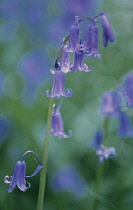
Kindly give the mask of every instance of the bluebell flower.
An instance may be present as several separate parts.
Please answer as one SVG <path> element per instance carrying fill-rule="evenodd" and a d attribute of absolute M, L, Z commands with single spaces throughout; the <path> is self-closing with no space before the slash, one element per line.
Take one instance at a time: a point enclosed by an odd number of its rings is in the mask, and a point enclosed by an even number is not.
<path fill-rule="evenodd" d="M 25 192 L 29 187 L 30 189 L 31 184 L 28 182 L 26 182 L 25 177 L 32 177 L 36 175 L 43 167 L 43 166 L 38 159 L 36 155 L 33 151 L 28 151 L 24 153 L 20 161 L 17 161 L 17 162 L 14 168 L 13 176 L 10 177 L 10 180 L 8 180 L 9 176 L 5 176 L 4 181 L 6 183 L 10 184 L 9 188 L 10 189 L 6 191 L 9 193 L 12 192 L 12 191 L 17 185 L 20 190 Z M 26 164 L 24 160 L 23 162 L 23 158 L 29 153 L 33 153 L 36 158 L 36 160 L 39 164 L 38 166 L 32 175 L 28 176 L 26 176 Z M 25 185 L 28 184 L 28 186 Z"/>
<path fill-rule="evenodd" d="M 79 49 L 76 51 L 75 50 L 74 58 L 73 62 L 70 67 L 70 70 L 74 72 L 79 71 L 77 70 L 88 72 L 92 70 L 93 68 L 93 67 L 90 69 L 88 69 L 88 67 L 84 62 L 84 52 L 81 45 L 78 46 Z"/>
<path fill-rule="evenodd" d="M 72 90 L 70 89 L 65 89 L 65 73 L 61 71 L 52 71 L 50 72 L 54 74 L 54 79 L 52 88 L 51 95 L 50 94 L 48 89 L 46 92 L 46 97 L 59 98 L 62 96 L 67 97 L 71 97 L 72 95 Z"/>
<path fill-rule="evenodd" d="M 115 41 L 115 37 L 114 32 L 110 23 L 107 17 L 108 13 L 103 12 L 101 13 L 100 14 L 100 20 L 103 30 L 103 43 L 104 47 L 107 47 L 108 43 L 108 42 L 112 42 L 111 43 Z"/>
<path fill-rule="evenodd" d="M 124 85 L 122 89 L 122 93 L 124 97 L 126 105 L 128 108 L 133 108 L 133 70 L 131 71 L 127 74 L 126 74 L 124 82 Z"/>
<path fill-rule="evenodd" d="M 110 158 L 111 157 L 115 157 L 116 155 L 116 149 L 113 147 L 106 147 L 103 145 L 101 145 L 99 149 L 96 150 L 96 153 L 99 157 L 99 161 L 102 162 Z"/>
<path fill-rule="evenodd" d="M 88 25 L 85 35 L 83 43 L 83 46 L 84 52 L 89 53 L 90 52 L 91 40 L 91 31 L 92 23 Z"/>
<path fill-rule="evenodd" d="M 100 130 L 96 132 L 92 140 L 91 141 L 90 146 L 94 148 L 95 149 L 101 148 L 100 147 L 101 145 L 104 137 L 104 133 L 103 130 Z"/>
<path fill-rule="evenodd" d="M 9 183 L 10 185 L 9 190 L 7 190 L 8 194 L 9 192 L 13 192 L 12 191 L 16 186 L 16 184 L 21 191 L 26 191 L 29 187 L 30 189 L 31 184 L 27 182 L 28 184 L 28 186 L 26 186 L 26 182 L 25 178 L 26 174 L 26 163 L 23 161 L 18 161 L 15 166 L 13 176 L 12 175 L 9 182 L 8 180 L 6 179 L 10 177 L 9 176 L 5 176 L 4 181 L 5 183 Z"/>
<path fill-rule="evenodd" d="M 103 130 L 100 130 L 96 132 L 92 140 L 91 141 L 90 146 L 96 150 L 96 153 L 99 157 L 99 161 L 102 162 L 111 157 L 117 156 L 116 155 L 116 151 L 114 147 L 105 147 L 102 143 L 104 138 L 104 134 Z"/>
<path fill-rule="evenodd" d="M 55 175 L 53 178 L 52 182 L 52 186 L 55 191 L 66 191 L 74 193 L 77 196 L 83 196 L 83 192 L 86 187 L 86 183 L 85 182 L 80 176 L 77 170 L 72 167 L 67 167 L 60 169 Z"/>
<path fill-rule="evenodd" d="M 88 28 L 86 33 L 83 45 L 84 52 L 85 52 L 87 56 L 96 57 L 100 58 L 101 60 L 102 58 L 102 57 L 100 53 L 99 54 L 98 43 L 98 26 L 96 25 L 96 21 L 94 18 L 91 22 L 91 23 Z"/>
<path fill-rule="evenodd" d="M 76 17 L 74 18 L 76 18 L 76 22 L 74 26 L 73 24 L 70 29 L 68 43 L 68 45 L 65 45 L 64 49 L 67 51 L 71 52 L 75 52 L 76 51 L 79 39 L 79 28 L 78 19 L 80 18 Z"/>
<path fill-rule="evenodd" d="M 62 54 L 60 62 L 60 67 L 62 72 L 67 73 L 70 71 L 70 53 L 65 51 L 63 46 L 62 50 Z"/>
<path fill-rule="evenodd" d="M 102 103 L 100 111 L 101 114 L 107 117 L 118 117 L 119 113 L 120 113 L 121 103 L 121 99 L 119 94 L 117 93 L 119 92 L 110 91 L 109 92 L 105 92 L 102 97 Z"/>
<path fill-rule="evenodd" d="M 130 119 L 128 115 L 122 112 L 120 112 L 118 118 L 118 136 L 123 138 L 123 137 L 127 138 L 128 137 L 132 137 L 133 135 L 133 129 Z"/>
<path fill-rule="evenodd" d="M 63 120 L 61 115 L 60 110 L 62 103 L 61 101 L 59 105 L 56 109 L 55 104 L 54 105 L 52 114 L 52 118 L 51 129 L 50 134 L 54 136 L 58 136 L 58 138 L 70 138 L 72 134 L 72 133 L 69 129 L 68 134 L 68 136 L 64 131 L 64 125 Z"/>

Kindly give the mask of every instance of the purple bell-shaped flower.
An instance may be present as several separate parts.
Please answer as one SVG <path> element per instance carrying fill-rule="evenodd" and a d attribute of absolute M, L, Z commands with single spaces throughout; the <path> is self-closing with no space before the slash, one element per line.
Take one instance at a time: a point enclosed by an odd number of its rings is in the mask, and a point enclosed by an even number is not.
<path fill-rule="evenodd" d="M 119 113 L 118 121 L 119 125 L 118 123 L 118 136 L 124 138 L 132 137 L 133 135 L 133 127 L 132 127 L 130 119 L 128 115 L 122 112 Z"/>
<path fill-rule="evenodd" d="M 76 51 L 79 39 L 79 26 L 78 21 L 79 19 L 76 15 L 75 19 L 76 17 L 76 21 L 75 25 L 72 25 L 70 29 L 68 41 L 68 45 L 65 45 L 64 47 L 65 51 L 74 52 Z"/>
<path fill-rule="evenodd" d="M 71 71 L 75 72 L 79 70 L 82 71 L 88 72 L 92 70 L 93 68 L 93 67 L 90 69 L 88 69 L 88 67 L 84 62 L 84 52 L 82 48 L 82 45 L 78 45 L 78 49 L 77 52 L 75 51 L 73 63 L 71 64 L 70 71 Z"/>
<path fill-rule="evenodd" d="M 9 190 L 7 190 L 8 193 L 12 192 L 12 191 L 16 186 L 17 185 L 20 190 L 25 192 L 29 187 L 30 189 L 31 184 L 28 182 L 27 181 L 28 186 L 26 186 L 26 182 L 25 177 L 32 177 L 36 175 L 43 167 L 43 166 L 38 159 L 36 155 L 33 151 L 28 151 L 24 153 L 20 161 L 17 161 L 17 162 L 14 168 L 13 176 L 10 177 L 10 179 L 11 180 L 7 180 L 8 177 L 9 179 L 9 176 L 5 176 L 4 181 L 6 183 L 10 184 Z M 36 160 L 39 164 L 38 166 L 32 175 L 28 176 L 26 176 L 26 165 L 25 161 L 23 161 L 24 156 L 28 154 L 29 153 L 33 153 L 36 158 Z"/>
<path fill-rule="evenodd" d="M 70 71 L 70 53 L 65 51 L 63 47 L 62 49 L 62 54 L 60 62 L 60 67 L 62 72 L 67 73 Z"/>
<path fill-rule="evenodd" d="M 61 71 L 51 71 L 54 75 L 54 79 L 52 88 L 51 95 L 50 94 L 48 89 L 46 92 L 46 97 L 55 98 L 60 98 L 62 96 L 67 97 L 71 97 L 72 95 L 72 90 L 70 89 L 65 89 L 65 73 L 64 73 Z"/>
<path fill-rule="evenodd" d="M 87 30 L 84 41 L 83 46 L 84 52 L 85 52 L 87 56 L 96 57 L 100 58 L 101 60 L 102 58 L 102 57 L 100 53 L 99 54 L 98 43 L 98 26 L 96 25 L 96 21 L 97 20 L 93 19 Z"/>
<path fill-rule="evenodd" d="M 63 120 L 61 115 L 60 110 L 62 103 L 61 101 L 59 105 L 56 109 L 55 107 L 55 103 L 54 105 L 52 114 L 52 118 L 51 129 L 50 134 L 54 136 L 58 136 L 58 138 L 70 138 L 72 134 L 72 133 L 69 129 L 68 134 L 68 136 L 64 131 L 64 125 Z"/>
<path fill-rule="evenodd" d="M 122 89 L 122 94 L 124 95 L 125 103 L 126 101 L 126 106 L 129 108 L 133 108 L 133 69 L 132 71 L 128 73 L 125 77 L 124 85 Z"/>
<path fill-rule="evenodd" d="M 110 23 L 106 15 L 108 15 L 108 13 L 103 12 L 101 13 L 100 14 L 100 20 L 103 30 L 103 43 L 104 47 L 107 47 L 108 43 L 108 42 L 112 42 L 111 43 L 115 41 L 115 37 L 114 32 Z"/>
<path fill-rule="evenodd" d="M 100 111 L 101 114 L 107 117 L 117 117 L 120 112 L 121 100 L 121 99 L 118 93 L 116 92 L 111 91 L 109 92 L 104 93 L 104 95 L 102 97 L 102 105 Z"/>

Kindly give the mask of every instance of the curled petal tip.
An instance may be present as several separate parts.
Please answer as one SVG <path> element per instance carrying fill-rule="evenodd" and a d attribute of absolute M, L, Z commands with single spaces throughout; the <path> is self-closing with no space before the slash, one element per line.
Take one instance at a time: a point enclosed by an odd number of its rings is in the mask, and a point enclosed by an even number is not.
<path fill-rule="evenodd" d="M 9 181 L 6 179 L 10 177 L 8 175 L 4 177 L 4 182 L 6 183 L 10 183 L 12 179 L 12 175 L 10 178 L 10 181 Z"/>
<path fill-rule="evenodd" d="M 63 96 L 67 97 L 71 97 L 72 95 L 72 90 L 70 89 L 66 89 L 66 94 Z"/>
<path fill-rule="evenodd" d="M 49 90 L 47 90 L 45 94 L 45 96 L 51 98 L 52 97 L 49 92 Z"/>

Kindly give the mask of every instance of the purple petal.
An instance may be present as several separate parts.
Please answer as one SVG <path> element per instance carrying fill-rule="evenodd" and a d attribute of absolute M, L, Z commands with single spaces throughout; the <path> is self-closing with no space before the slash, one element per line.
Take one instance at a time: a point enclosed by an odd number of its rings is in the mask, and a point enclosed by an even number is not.
<path fill-rule="evenodd" d="M 107 40 L 111 42 L 114 42 L 115 40 L 115 36 L 111 25 L 107 17 L 105 16 L 107 15 L 101 14 L 100 16 L 100 20 L 103 30 L 104 36 L 103 40 L 104 42 L 103 43 L 106 48 Z M 106 38 L 106 43 L 105 40 L 105 36 Z"/>
<path fill-rule="evenodd" d="M 132 137 L 133 135 L 133 127 L 132 127 L 130 119 L 128 115 L 122 112 L 120 112 L 118 119 L 119 124 L 118 129 L 118 136 L 121 137 L 125 138 L 130 137 Z"/>

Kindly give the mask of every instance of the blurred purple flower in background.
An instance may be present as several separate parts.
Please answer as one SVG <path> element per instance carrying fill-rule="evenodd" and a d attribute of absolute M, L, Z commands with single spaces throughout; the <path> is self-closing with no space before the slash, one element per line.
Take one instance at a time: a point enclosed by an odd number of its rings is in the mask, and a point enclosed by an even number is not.
<path fill-rule="evenodd" d="M 122 94 L 124 95 L 125 103 L 126 101 L 126 106 L 129 108 L 133 108 L 133 70 L 131 71 L 127 74 L 125 75 L 124 80 L 124 85 L 122 89 Z"/>
<path fill-rule="evenodd" d="M 63 168 L 57 172 L 52 180 L 52 186 L 55 191 L 66 191 L 74 193 L 77 196 L 83 196 L 84 194 L 84 192 L 83 192 L 86 187 L 86 184 L 84 180 L 80 176 L 77 170 L 72 167 L 65 167 Z"/>
<path fill-rule="evenodd" d="M 49 74 L 47 60 L 48 60 L 46 55 L 44 51 L 40 49 L 28 53 L 23 56 L 20 60 L 18 65 L 18 69 L 23 77 L 24 78 L 25 86 L 23 92 L 23 99 L 27 101 L 32 102 L 34 101 L 37 94 L 38 88 L 39 90 L 40 85 L 42 85 L 45 80 L 48 79 Z"/>
<path fill-rule="evenodd" d="M 104 137 L 104 133 L 101 129 L 100 131 L 97 131 L 94 136 L 89 145 L 93 148 L 96 149 L 100 148 L 101 145 Z"/>
<path fill-rule="evenodd" d="M 126 138 L 128 137 L 132 137 L 133 135 L 133 129 L 129 116 L 123 112 L 120 112 L 118 118 L 118 137 Z"/>
<path fill-rule="evenodd" d="M 107 117 L 118 117 L 119 113 L 120 113 L 121 103 L 121 99 L 119 94 L 117 93 L 119 92 L 113 91 L 108 91 L 110 92 L 105 92 L 102 97 L 102 103 L 100 111 L 101 114 Z"/>
<path fill-rule="evenodd" d="M 103 145 L 102 144 L 100 148 L 96 150 L 96 153 L 99 157 L 99 161 L 102 162 L 112 157 L 115 157 L 116 155 L 116 149 L 113 147 L 106 147 Z"/>
<path fill-rule="evenodd" d="M 66 13 L 65 14 L 65 19 L 69 24 L 74 21 L 74 17 L 76 16 L 83 17 L 91 15 L 95 15 L 93 14 L 96 13 L 98 1 L 96 0 L 76 0 L 76 3 L 75 0 L 66 0 L 64 4 L 64 6 L 65 8 L 67 3 Z"/>
<path fill-rule="evenodd" d="M 9 122 L 3 115 L 0 115 L 0 145 L 3 143 L 7 135 L 8 135 L 10 123 Z"/>
<path fill-rule="evenodd" d="M 116 149 L 113 147 L 105 147 L 102 143 L 104 139 L 104 134 L 103 130 L 99 130 L 101 131 L 97 131 L 94 136 L 90 143 L 89 144 L 90 146 L 96 150 L 96 155 L 100 156 L 99 157 L 99 161 L 102 162 L 106 160 L 111 157 L 115 157 L 116 155 Z"/>

